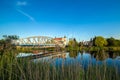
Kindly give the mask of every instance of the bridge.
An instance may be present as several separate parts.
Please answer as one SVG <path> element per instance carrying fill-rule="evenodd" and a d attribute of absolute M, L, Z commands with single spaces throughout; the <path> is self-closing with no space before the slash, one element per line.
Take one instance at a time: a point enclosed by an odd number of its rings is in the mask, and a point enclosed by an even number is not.
<path fill-rule="evenodd" d="M 14 45 L 21 46 L 39 46 L 44 47 L 42 46 L 46 47 L 44 46 L 49 47 L 55 47 L 56 45 L 52 37 L 42 36 L 31 36 L 33 37 L 22 38 L 17 40 L 13 40 L 12 42 Z"/>

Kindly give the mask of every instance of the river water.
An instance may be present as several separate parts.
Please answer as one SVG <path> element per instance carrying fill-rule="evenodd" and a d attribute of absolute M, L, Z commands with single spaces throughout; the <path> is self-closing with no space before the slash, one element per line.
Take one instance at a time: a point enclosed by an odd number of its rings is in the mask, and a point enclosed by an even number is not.
<path fill-rule="evenodd" d="M 101 52 L 103 53 L 89 52 L 82 52 L 73 51 L 69 52 L 66 52 L 59 54 L 49 56 L 41 58 L 33 59 L 34 62 L 45 61 L 52 63 L 57 66 L 64 64 L 66 65 L 67 64 L 71 64 L 78 63 L 82 66 L 84 67 L 82 68 L 86 68 L 90 65 L 99 65 L 106 64 L 104 65 L 109 66 L 116 67 L 120 72 L 120 53 L 116 52 L 103 52 L 105 53 Z"/>

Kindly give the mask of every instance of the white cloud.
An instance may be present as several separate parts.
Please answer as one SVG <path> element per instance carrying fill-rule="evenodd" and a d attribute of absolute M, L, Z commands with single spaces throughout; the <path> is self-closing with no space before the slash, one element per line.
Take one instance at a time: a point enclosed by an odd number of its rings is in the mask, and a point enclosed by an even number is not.
<path fill-rule="evenodd" d="M 35 22 L 34 18 L 28 14 L 21 10 L 17 9 L 17 11 L 27 17 L 32 21 Z"/>
<path fill-rule="evenodd" d="M 17 6 L 26 6 L 27 4 L 27 2 L 25 1 L 18 1 L 17 4 Z"/>
<path fill-rule="evenodd" d="M 30 15 L 22 10 L 21 11 L 22 7 L 23 6 L 24 6 L 28 5 L 27 1 L 17 1 L 16 6 L 16 10 L 21 14 L 29 18 L 32 22 L 36 23 L 35 19 Z"/>

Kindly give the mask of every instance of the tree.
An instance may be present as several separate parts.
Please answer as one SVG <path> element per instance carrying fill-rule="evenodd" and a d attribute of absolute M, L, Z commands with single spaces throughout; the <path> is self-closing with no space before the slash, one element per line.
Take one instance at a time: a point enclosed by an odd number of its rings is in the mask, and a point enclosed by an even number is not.
<path fill-rule="evenodd" d="M 83 46 L 83 42 L 79 42 L 78 46 L 81 47 Z"/>
<path fill-rule="evenodd" d="M 68 44 L 69 47 L 72 47 L 74 43 L 73 39 L 72 41 L 71 39 Z"/>
<path fill-rule="evenodd" d="M 108 46 L 115 46 L 116 44 L 115 39 L 111 37 L 112 38 L 108 38 L 107 40 L 108 44 Z"/>
<path fill-rule="evenodd" d="M 71 40 L 70 40 L 68 44 L 69 46 L 74 47 L 78 46 L 78 43 L 75 38 Z"/>
<path fill-rule="evenodd" d="M 3 35 L 4 39 L 0 40 L 0 54 L 3 55 L 3 53 L 7 53 L 11 51 L 16 49 L 16 46 L 12 45 L 12 40 L 17 40 L 19 37 L 15 35 L 11 35 L 7 36 L 8 35 Z"/>
<path fill-rule="evenodd" d="M 15 40 L 19 39 L 19 36 L 15 35 L 3 35 L 4 39 L 9 40 Z"/>
<path fill-rule="evenodd" d="M 120 40 L 116 40 L 117 46 L 120 46 Z"/>
<path fill-rule="evenodd" d="M 96 36 L 93 38 L 93 46 L 97 46 L 95 44 Z"/>
<path fill-rule="evenodd" d="M 115 47 L 120 46 L 120 40 L 115 39 L 111 37 L 112 38 L 108 38 L 107 40 L 108 44 L 107 46 L 114 46 Z"/>
<path fill-rule="evenodd" d="M 95 46 L 102 47 L 103 47 L 107 45 L 107 40 L 103 37 L 101 36 L 97 36 L 95 40 Z"/>
<path fill-rule="evenodd" d="M 68 47 L 70 48 L 77 49 L 78 47 L 78 43 L 75 38 L 70 40 L 69 39 Z"/>

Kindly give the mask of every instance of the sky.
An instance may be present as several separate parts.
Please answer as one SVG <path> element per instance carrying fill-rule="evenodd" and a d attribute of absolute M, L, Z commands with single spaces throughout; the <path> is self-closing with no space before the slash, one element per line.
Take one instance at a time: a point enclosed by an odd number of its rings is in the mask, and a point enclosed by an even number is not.
<path fill-rule="evenodd" d="M 17 35 L 21 37 L 19 38 L 23 38 L 31 36 L 40 36 L 61 37 L 66 36 L 67 38 L 71 38 L 75 37 L 76 39 L 80 41 L 83 40 L 88 40 L 93 37 L 95 36 L 114 37 L 120 39 L 120 0 L 0 0 L 0 38 L 2 38 L 2 35 Z"/>

